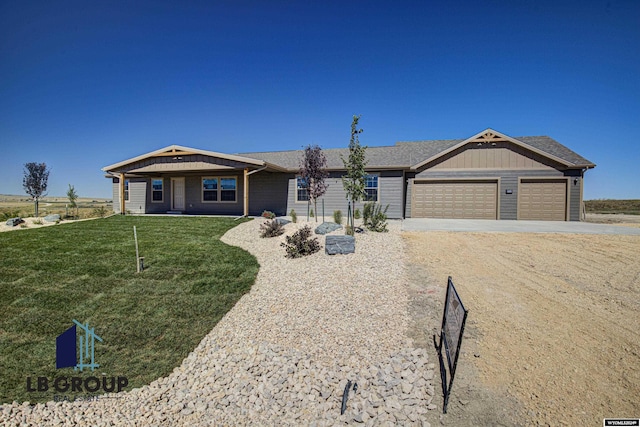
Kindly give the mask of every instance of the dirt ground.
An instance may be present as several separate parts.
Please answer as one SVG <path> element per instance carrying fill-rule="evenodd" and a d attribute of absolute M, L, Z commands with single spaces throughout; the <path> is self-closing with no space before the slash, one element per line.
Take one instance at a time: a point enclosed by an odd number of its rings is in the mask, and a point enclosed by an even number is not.
<path fill-rule="evenodd" d="M 429 411 L 431 425 L 471 426 L 486 425 L 508 426 L 551 425 L 601 425 L 605 417 L 640 417 L 640 240 L 637 236 L 500 233 L 423 232 L 404 234 L 412 282 L 410 286 L 414 322 L 411 333 L 418 345 L 429 349 L 431 359 L 438 363 L 431 336 L 440 330 L 447 278 L 451 275 L 459 294 L 469 313 L 447 414 L 442 414 L 442 395 L 437 396 L 438 411 Z"/>

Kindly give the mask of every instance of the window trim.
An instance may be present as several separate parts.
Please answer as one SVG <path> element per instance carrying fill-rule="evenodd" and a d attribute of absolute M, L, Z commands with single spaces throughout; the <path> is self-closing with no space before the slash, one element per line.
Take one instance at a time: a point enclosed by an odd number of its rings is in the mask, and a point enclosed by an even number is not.
<path fill-rule="evenodd" d="M 309 203 L 310 201 L 310 197 L 308 191 L 308 189 L 304 188 L 299 188 L 298 186 L 298 182 L 303 178 L 299 175 L 296 175 L 295 180 L 295 203 Z M 303 191 L 301 190 L 306 190 L 307 192 L 307 200 L 300 200 L 299 197 L 299 191 Z"/>
<path fill-rule="evenodd" d="M 367 185 L 366 178 L 369 176 L 373 176 L 377 177 L 376 181 L 377 185 L 375 188 L 376 190 L 375 200 L 371 200 L 367 197 L 366 196 L 364 202 L 379 202 L 380 196 L 380 174 L 378 173 L 366 173 L 365 176 L 365 194 L 367 189 L 371 190 L 375 187 L 368 187 L 366 185 Z"/>
<path fill-rule="evenodd" d="M 160 177 L 153 177 L 150 179 L 151 187 L 151 203 L 164 203 L 164 178 Z M 155 190 L 153 186 L 153 181 L 161 181 L 162 185 L 162 186 L 161 190 Z M 157 191 L 160 191 L 161 195 L 161 199 L 159 200 L 154 200 L 153 193 Z"/>
<path fill-rule="evenodd" d="M 200 182 L 201 190 L 201 203 L 211 204 L 220 203 L 238 203 L 238 176 L 225 176 L 201 176 Z M 214 179 L 217 181 L 216 188 L 216 200 L 204 200 L 204 194 L 205 191 L 204 186 L 204 179 Z M 233 179 L 235 183 L 234 194 L 234 200 L 221 200 L 222 195 L 222 191 L 233 191 L 231 190 L 222 190 L 222 179 Z M 214 191 L 212 190 L 206 190 L 209 191 Z"/>

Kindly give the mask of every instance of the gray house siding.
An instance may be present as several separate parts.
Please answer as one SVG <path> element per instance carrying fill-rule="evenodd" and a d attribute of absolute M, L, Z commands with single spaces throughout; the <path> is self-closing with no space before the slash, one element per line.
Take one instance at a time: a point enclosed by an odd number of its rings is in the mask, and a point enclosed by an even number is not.
<path fill-rule="evenodd" d="M 283 216 L 288 214 L 287 207 L 287 199 L 289 182 L 294 176 L 294 174 L 259 172 L 249 176 L 249 215 L 258 216 L 265 210 L 273 212 L 277 215 Z"/>
<path fill-rule="evenodd" d="M 206 173 L 199 175 L 185 175 L 185 213 L 194 214 L 231 215 L 243 215 L 243 195 L 244 189 L 243 176 L 232 173 Z M 207 176 L 230 177 L 236 177 L 236 202 L 202 202 L 202 178 Z"/>
<path fill-rule="evenodd" d="M 145 178 L 126 178 L 129 182 L 129 199 L 125 201 L 125 212 L 130 213 L 142 214 L 146 213 L 146 193 L 147 183 Z M 120 186 L 119 179 L 115 178 L 112 180 L 113 198 L 114 202 L 113 207 L 115 213 L 120 213 L 120 205 L 118 202 L 120 194 Z"/>
<path fill-rule="evenodd" d="M 369 173 L 378 175 L 378 202 L 384 207 L 389 203 L 389 208 L 387 212 L 387 217 L 396 219 L 402 218 L 403 188 L 403 175 L 402 171 L 367 171 Z M 319 212 L 315 213 L 322 215 L 322 203 L 324 199 L 324 215 L 330 218 L 336 210 L 341 210 L 344 216 L 348 210 L 348 203 L 342 182 L 342 172 L 331 172 L 329 176 L 325 181 L 328 186 L 327 190 L 324 196 L 318 200 L 317 208 Z M 288 181 L 287 210 L 286 208 L 287 215 L 293 208 L 298 215 L 306 216 L 308 203 L 306 201 L 302 202 L 296 202 L 296 178 L 293 174 Z M 356 207 L 362 211 L 365 202 L 357 202 Z M 312 204 L 311 208 L 315 209 Z"/>

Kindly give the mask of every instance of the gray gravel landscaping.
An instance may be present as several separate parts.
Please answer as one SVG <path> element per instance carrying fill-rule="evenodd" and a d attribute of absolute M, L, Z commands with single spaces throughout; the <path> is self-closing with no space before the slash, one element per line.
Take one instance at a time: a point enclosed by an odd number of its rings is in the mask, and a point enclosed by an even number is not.
<path fill-rule="evenodd" d="M 423 415 L 437 406 L 432 402 L 434 369 L 424 349 L 415 349 L 406 335 L 409 322 L 407 280 L 399 222 L 389 221 L 389 233 L 365 233 L 356 237 L 356 253 L 330 256 L 322 250 L 310 256 L 297 259 L 286 259 L 280 243 L 285 237 L 259 238 L 259 226 L 264 220 L 257 219 L 230 230 L 222 239 L 226 243 L 244 248 L 256 256 L 261 266 L 255 285 L 201 342 L 172 374 L 140 389 L 104 396 L 89 402 L 53 402 L 31 406 L 24 404 L 3 405 L 0 414 L 5 425 L 92 425 L 96 426 L 167 425 L 306 425 L 328 426 L 351 424 L 378 425 L 428 425 Z M 348 380 L 358 384 L 357 391 L 350 392 L 345 415 L 340 415 L 343 391 Z M 304 224 L 285 224 L 286 235 L 290 235 Z"/>

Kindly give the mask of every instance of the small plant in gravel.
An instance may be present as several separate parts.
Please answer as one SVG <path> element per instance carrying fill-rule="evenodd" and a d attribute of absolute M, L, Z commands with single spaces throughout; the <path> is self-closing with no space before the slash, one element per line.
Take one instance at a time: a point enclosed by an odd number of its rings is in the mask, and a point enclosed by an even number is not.
<path fill-rule="evenodd" d="M 291 220 L 293 223 L 297 223 L 297 215 L 294 209 L 291 209 L 290 214 Z"/>
<path fill-rule="evenodd" d="M 361 217 L 361 213 L 359 208 L 356 208 L 354 214 L 354 219 L 360 219 Z"/>
<path fill-rule="evenodd" d="M 272 219 L 273 219 L 276 217 L 275 213 L 272 212 L 267 210 L 264 210 L 261 216 L 265 218 Z"/>
<path fill-rule="evenodd" d="M 285 247 L 286 251 L 286 258 L 298 258 L 303 256 L 310 255 L 320 250 L 320 244 L 317 238 L 310 239 L 312 232 L 311 228 L 307 225 L 302 228 L 290 236 L 286 236 L 286 243 L 281 243 L 281 246 Z"/>
<path fill-rule="evenodd" d="M 334 222 L 337 224 L 342 224 L 342 214 L 341 210 L 337 210 L 333 212 L 333 214 Z"/>
<path fill-rule="evenodd" d="M 271 237 L 275 237 L 284 234 L 284 227 L 276 219 L 272 219 L 260 225 L 260 237 L 264 238 Z"/>
<path fill-rule="evenodd" d="M 386 213 L 389 207 L 388 203 L 384 210 L 383 210 L 381 205 L 380 205 L 373 202 L 365 204 L 363 211 L 363 223 L 366 228 L 372 231 L 379 232 L 387 232 L 387 217 Z"/>
<path fill-rule="evenodd" d="M 313 218 L 314 216 L 314 212 L 313 208 L 311 208 L 309 214 L 309 218 Z"/>
<path fill-rule="evenodd" d="M 37 219 L 33 221 L 33 224 L 40 225 L 44 224 L 43 223 L 43 221 L 41 219 Z"/>
<path fill-rule="evenodd" d="M 100 206 L 98 207 L 93 209 L 92 214 L 92 216 L 97 217 L 104 218 L 107 214 L 107 210 L 104 206 Z"/>

